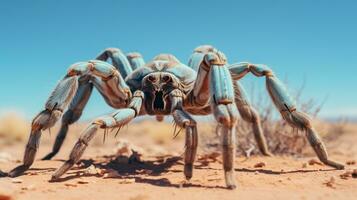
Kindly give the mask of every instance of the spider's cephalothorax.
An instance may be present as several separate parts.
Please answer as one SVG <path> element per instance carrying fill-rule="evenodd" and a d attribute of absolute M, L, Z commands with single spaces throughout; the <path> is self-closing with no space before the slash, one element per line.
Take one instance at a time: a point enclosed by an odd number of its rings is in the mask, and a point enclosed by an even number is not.
<path fill-rule="evenodd" d="M 322 162 L 337 169 L 343 169 L 344 165 L 329 159 L 324 145 L 312 125 L 311 121 L 307 115 L 297 110 L 294 102 L 288 94 L 284 86 L 269 68 L 264 65 L 246 63 L 228 64 L 224 54 L 211 46 L 206 45 L 196 48 L 189 61 L 188 65 L 183 64 L 174 56 L 167 54 L 160 54 L 146 64 L 139 53 L 130 53 L 126 55 L 118 49 L 114 48 L 107 49 L 98 56 L 96 60 L 77 63 L 70 67 L 65 77 L 58 84 L 47 101 L 44 109 L 33 119 L 31 132 L 26 148 L 23 163 L 8 174 L 12 177 L 20 175 L 30 167 L 34 161 L 42 131 L 51 128 L 62 116 L 62 124 L 51 153 L 47 154 L 43 159 L 50 159 L 57 154 L 67 133 L 69 126 L 79 119 L 90 97 L 94 87 L 99 91 L 108 105 L 119 110 L 110 115 L 101 117 L 93 121 L 84 131 L 75 145 L 67 161 L 52 175 L 52 180 L 57 180 L 78 161 L 98 129 L 119 128 L 129 123 L 133 118 L 143 115 L 155 115 L 160 122 L 165 115 L 172 115 L 177 126 L 185 129 L 184 173 L 187 180 L 192 177 L 193 167 L 197 149 L 198 135 L 196 122 L 190 115 L 204 115 L 213 114 L 218 123 L 222 142 L 223 167 L 227 187 L 231 189 L 236 187 L 234 174 L 235 142 L 235 129 L 239 114 L 246 121 L 251 123 L 254 135 L 260 150 L 266 156 L 272 155 L 268 150 L 258 114 L 248 101 L 242 86 L 238 81 L 249 72 L 258 77 L 265 77 L 268 91 L 271 98 L 284 119 L 292 126 L 306 132 L 306 136 L 317 155 Z M 110 57 L 113 65 L 106 62 Z"/>
<path fill-rule="evenodd" d="M 143 107 L 148 115 L 170 115 L 172 108 L 172 103 L 169 95 L 175 90 L 180 91 L 183 95 L 187 94 L 192 90 L 194 82 L 196 76 L 196 72 L 190 68 L 180 63 L 174 56 L 167 54 L 162 54 L 153 58 L 153 61 L 137 69 L 126 78 L 126 82 L 133 91 L 140 90 L 144 93 L 145 98 Z"/>

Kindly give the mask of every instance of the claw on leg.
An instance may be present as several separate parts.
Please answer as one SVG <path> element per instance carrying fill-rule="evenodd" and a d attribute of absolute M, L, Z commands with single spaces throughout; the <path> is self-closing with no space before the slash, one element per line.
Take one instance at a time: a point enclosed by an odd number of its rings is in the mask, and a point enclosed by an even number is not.
<path fill-rule="evenodd" d="M 314 130 L 314 129 L 309 128 L 308 130 L 307 128 L 307 138 L 311 145 L 321 162 L 322 162 L 327 165 L 335 168 L 341 170 L 345 168 L 346 167 L 342 164 L 338 162 L 328 159 L 328 154 L 326 149 L 324 145 L 318 135 Z"/>
<path fill-rule="evenodd" d="M 27 170 L 28 170 L 34 161 L 39 144 L 39 139 L 40 141 L 41 134 L 40 130 L 36 130 L 30 134 L 30 137 L 28 143 L 26 147 L 24 156 L 23 160 L 23 164 L 15 168 L 9 172 L 9 176 L 12 177 L 16 177 L 21 175 Z"/>
<path fill-rule="evenodd" d="M 68 160 L 58 169 L 55 172 L 52 176 L 51 180 L 54 181 L 58 180 L 61 176 L 71 168 L 74 164 L 78 162 L 83 153 L 87 146 L 89 141 L 94 137 L 99 127 L 100 126 L 96 124 L 92 124 L 81 134 L 80 138 L 75 145 L 71 152 Z"/>

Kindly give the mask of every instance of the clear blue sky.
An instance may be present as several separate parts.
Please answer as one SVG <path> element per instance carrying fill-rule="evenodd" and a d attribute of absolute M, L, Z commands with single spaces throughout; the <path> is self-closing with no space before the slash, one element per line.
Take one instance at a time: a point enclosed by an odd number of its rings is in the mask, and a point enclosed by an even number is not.
<path fill-rule="evenodd" d="M 147 1 L 130 0 L 122 1 L 62 1 L 48 0 L 18 1 L 2 1 L 0 10 L 0 114 L 12 110 L 22 112 L 29 119 L 41 110 L 46 99 L 58 80 L 64 75 L 68 66 L 75 62 L 94 58 L 100 51 L 107 47 L 118 47 L 125 51 L 140 51 L 147 61 L 159 52 L 174 53 L 184 64 L 195 47 L 202 44 L 211 44 L 222 50 L 232 62 L 247 61 L 268 64 L 282 80 L 288 79 L 289 88 L 294 91 L 306 80 L 305 99 L 313 98 L 317 101 L 322 101 L 329 96 L 321 115 L 326 116 L 357 115 L 357 5 L 356 1 L 325 1 L 321 0 L 289 1 L 284 0 L 218 1 L 157 1 L 153 0 Z M 84 120 L 112 111 L 96 92 L 84 115 Z M 243 81 L 249 87 L 255 81 L 260 88 L 264 88 L 264 81 L 250 76 Z"/>

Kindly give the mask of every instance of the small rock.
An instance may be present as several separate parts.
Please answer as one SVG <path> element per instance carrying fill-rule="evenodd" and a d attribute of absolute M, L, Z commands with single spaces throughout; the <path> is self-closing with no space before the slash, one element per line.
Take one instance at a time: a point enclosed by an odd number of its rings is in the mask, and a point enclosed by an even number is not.
<path fill-rule="evenodd" d="M 138 153 L 140 156 L 143 151 L 144 153 L 143 149 L 132 144 L 126 140 L 119 140 L 116 145 L 115 150 L 114 148 L 117 157 L 119 156 L 123 156 L 130 157 L 133 153 L 133 151 Z"/>
<path fill-rule="evenodd" d="M 25 186 L 20 189 L 22 190 L 32 190 L 32 191 L 36 189 L 34 185 L 28 185 L 30 186 Z"/>
<path fill-rule="evenodd" d="M 135 183 L 135 179 L 121 179 L 119 183 L 120 184 L 130 184 Z"/>
<path fill-rule="evenodd" d="M 199 160 L 208 160 L 217 161 L 217 160 L 220 155 L 220 153 L 216 152 L 210 152 L 212 153 L 201 155 L 203 156 L 200 156 Z"/>
<path fill-rule="evenodd" d="M 346 179 L 345 180 L 349 178 L 350 177 L 352 177 L 352 172 L 350 171 L 346 171 L 346 172 L 340 175 L 341 180 L 342 179 Z"/>
<path fill-rule="evenodd" d="M 322 165 L 320 166 L 324 165 L 319 161 L 315 159 L 312 159 L 308 161 L 308 164 L 311 165 L 316 165 L 314 164 L 318 165 Z"/>
<path fill-rule="evenodd" d="M 63 185 L 70 187 L 77 187 L 77 184 L 70 183 L 66 183 Z"/>
<path fill-rule="evenodd" d="M 14 178 L 16 179 L 12 179 L 12 183 L 17 183 L 15 184 L 21 183 L 24 181 L 22 179 Z"/>
<path fill-rule="evenodd" d="M 342 179 L 346 179 L 345 180 L 349 178 L 357 178 L 357 169 L 356 169 L 352 171 L 347 171 L 344 173 L 340 175 L 341 180 Z"/>
<path fill-rule="evenodd" d="M 13 199 L 11 195 L 4 194 L 0 194 L 0 200 L 12 200 Z"/>
<path fill-rule="evenodd" d="M 307 168 L 308 164 L 307 163 L 303 163 L 302 168 Z"/>
<path fill-rule="evenodd" d="M 254 166 L 254 168 L 261 168 L 266 166 L 266 163 L 264 162 L 258 162 L 260 163 L 256 163 Z"/>
<path fill-rule="evenodd" d="M 36 175 L 38 175 L 38 172 L 34 172 L 33 171 L 26 173 L 31 176 Z"/>
<path fill-rule="evenodd" d="M 329 181 L 325 182 L 324 184 L 328 187 L 335 189 L 335 178 L 333 177 L 331 177 Z"/>
<path fill-rule="evenodd" d="M 356 163 L 356 161 L 354 160 L 353 160 L 346 161 L 346 164 L 349 165 L 355 165 Z"/>
<path fill-rule="evenodd" d="M 91 175 L 93 176 L 98 175 L 103 176 L 104 173 L 103 170 L 100 169 L 95 167 L 96 166 L 92 165 L 90 166 L 84 170 L 84 174 L 87 175 Z"/>
<path fill-rule="evenodd" d="M 79 184 L 88 184 L 90 182 L 85 180 L 84 180 L 80 180 L 76 182 Z"/>

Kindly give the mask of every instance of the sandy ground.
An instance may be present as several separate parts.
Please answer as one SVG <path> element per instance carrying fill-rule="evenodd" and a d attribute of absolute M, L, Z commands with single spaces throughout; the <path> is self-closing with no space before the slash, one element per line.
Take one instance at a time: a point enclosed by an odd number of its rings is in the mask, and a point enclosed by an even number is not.
<path fill-rule="evenodd" d="M 0 178 L 0 200 L 9 199 L 34 199 L 38 200 L 53 199 L 129 199 L 133 200 L 162 199 L 283 199 L 357 199 L 357 179 L 350 176 L 341 179 L 342 174 L 357 168 L 356 164 L 347 165 L 347 169 L 338 171 L 318 164 L 309 166 L 308 162 L 315 157 L 296 158 L 285 156 L 266 157 L 258 156 L 253 156 L 248 159 L 239 156 L 236 161 L 236 179 L 239 187 L 233 191 L 225 189 L 223 174 L 220 157 L 215 158 L 216 152 L 207 153 L 201 147 L 195 167 L 193 179 L 189 182 L 185 182 L 183 176 L 183 163 L 181 157 L 183 150 L 183 137 L 174 140 L 162 141 L 155 140 L 141 132 L 132 135 L 130 128 L 115 139 L 108 137 L 106 143 L 102 144 L 100 135 L 88 148 L 83 157 L 82 161 L 66 174 L 60 182 L 53 183 L 48 181 L 52 173 L 67 157 L 78 133 L 74 133 L 66 140 L 64 148 L 52 161 L 43 161 L 37 160 L 30 170 L 24 175 L 15 179 L 7 178 Z M 356 132 L 351 132 L 328 144 L 331 157 L 345 163 L 349 161 L 357 160 Z M 118 163 L 115 159 L 115 143 L 123 138 L 142 148 L 144 153 L 140 162 L 126 163 Z M 8 160 L 2 159 L 0 163 L 0 169 L 5 172 L 18 165 L 23 153 L 25 142 L 0 148 L 0 154 L 11 156 Z M 38 155 L 38 159 L 50 151 L 54 136 L 50 137 L 45 134 Z M 96 169 L 97 173 L 87 173 L 89 169 Z M 263 167 L 254 166 L 261 162 L 265 163 Z M 171 135 L 165 136 L 170 139 Z M 71 132 L 78 132 L 76 129 Z"/>

